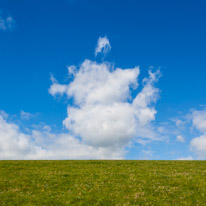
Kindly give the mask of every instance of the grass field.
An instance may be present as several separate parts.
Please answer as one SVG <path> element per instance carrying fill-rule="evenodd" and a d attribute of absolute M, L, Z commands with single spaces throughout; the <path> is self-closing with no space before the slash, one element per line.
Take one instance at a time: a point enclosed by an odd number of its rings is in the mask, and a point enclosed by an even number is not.
<path fill-rule="evenodd" d="M 206 205 L 206 161 L 0 161 L 0 205 L 89 205 L 179 205 Z"/>

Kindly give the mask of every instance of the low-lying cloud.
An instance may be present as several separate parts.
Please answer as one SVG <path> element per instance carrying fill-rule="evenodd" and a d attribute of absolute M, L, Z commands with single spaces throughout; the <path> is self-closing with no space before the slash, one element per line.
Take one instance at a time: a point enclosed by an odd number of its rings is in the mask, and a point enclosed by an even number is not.
<path fill-rule="evenodd" d="M 198 131 L 202 133 L 200 136 L 193 138 L 190 144 L 190 147 L 193 152 L 197 155 L 198 159 L 205 159 L 206 157 L 206 110 L 201 110 L 199 111 L 195 110 L 197 111 L 193 111 L 192 115 L 192 119 L 193 127 L 195 127 Z"/>

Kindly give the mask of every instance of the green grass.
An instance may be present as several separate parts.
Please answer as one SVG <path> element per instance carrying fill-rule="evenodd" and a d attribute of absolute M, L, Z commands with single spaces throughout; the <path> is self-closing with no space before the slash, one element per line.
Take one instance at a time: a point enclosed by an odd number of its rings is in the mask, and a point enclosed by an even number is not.
<path fill-rule="evenodd" d="M 0 161 L 0 205 L 68 205 L 159 205 L 206 205 L 206 161 Z"/>

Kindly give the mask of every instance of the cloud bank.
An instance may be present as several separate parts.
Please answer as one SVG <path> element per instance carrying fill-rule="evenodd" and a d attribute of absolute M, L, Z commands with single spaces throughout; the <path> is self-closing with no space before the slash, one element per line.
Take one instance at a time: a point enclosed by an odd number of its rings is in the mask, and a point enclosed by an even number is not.
<path fill-rule="evenodd" d="M 80 142 L 78 139 L 73 137 L 67 133 L 57 134 L 53 134 L 47 131 L 31 130 L 32 133 L 28 135 L 20 131 L 18 125 L 12 123 L 8 123 L 0 114 L 0 159 L 3 160 L 9 159 L 13 160 L 20 159 L 123 159 L 124 155 L 123 151 L 118 149 L 114 151 L 108 148 L 97 148 L 86 145 Z"/>

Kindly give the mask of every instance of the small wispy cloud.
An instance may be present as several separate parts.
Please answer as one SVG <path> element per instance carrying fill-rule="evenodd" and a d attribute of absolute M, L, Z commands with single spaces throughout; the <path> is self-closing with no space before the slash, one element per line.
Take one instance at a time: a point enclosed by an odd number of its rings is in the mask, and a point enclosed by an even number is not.
<path fill-rule="evenodd" d="M 15 22 L 11 15 L 6 15 L 1 9 L 0 11 L 0 30 L 6 31 L 8 30 L 12 30 L 15 26 Z"/>
<path fill-rule="evenodd" d="M 185 139 L 180 135 L 179 134 L 176 138 L 176 141 L 183 143 L 185 142 Z"/>
<path fill-rule="evenodd" d="M 144 160 L 148 160 L 153 158 L 154 152 L 150 150 L 144 150 L 142 151 L 143 157 L 142 159 Z"/>
<path fill-rule="evenodd" d="M 107 37 L 106 36 L 104 37 L 99 37 L 96 48 L 95 49 L 95 56 L 99 55 L 97 54 L 99 53 L 103 53 L 105 55 L 111 50 L 111 46 L 109 41 Z"/>
<path fill-rule="evenodd" d="M 7 119 L 9 115 L 4 111 L 2 110 L 0 110 L 0 115 L 5 119 Z"/>
<path fill-rule="evenodd" d="M 22 120 L 28 120 L 32 118 L 37 116 L 37 114 L 33 114 L 28 112 L 26 112 L 22 110 L 21 109 L 20 116 Z"/>

